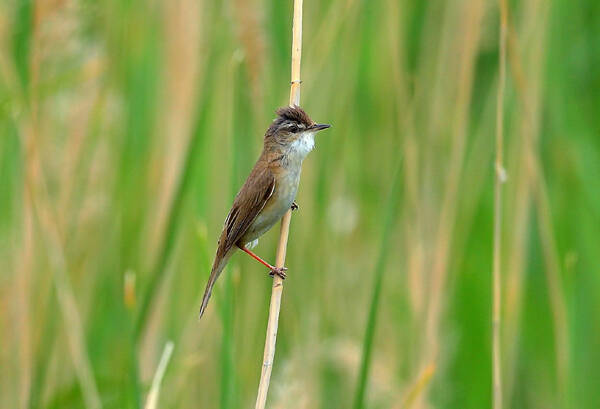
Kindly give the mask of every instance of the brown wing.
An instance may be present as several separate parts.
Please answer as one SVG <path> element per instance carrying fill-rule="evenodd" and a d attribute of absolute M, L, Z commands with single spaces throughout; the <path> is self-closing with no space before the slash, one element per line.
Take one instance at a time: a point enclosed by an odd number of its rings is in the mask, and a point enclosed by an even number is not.
<path fill-rule="evenodd" d="M 275 186 L 275 180 L 274 176 L 265 162 L 259 161 L 255 166 L 245 183 L 236 196 L 231 210 L 226 219 L 223 231 L 219 241 L 219 245 L 218 254 L 225 254 L 242 238 L 258 215 L 273 194 Z"/>
<path fill-rule="evenodd" d="M 268 167 L 267 162 L 261 158 L 257 163 L 243 186 L 238 193 L 235 199 L 231 210 L 226 219 L 223 231 L 220 238 L 216 255 L 208 282 L 206 286 L 200 310 L 200 317 L 202 317 L 210 298 L 213 287 L 229 258 L 233 247 L 244 235 L 255 219 L 266 204 L 273 194 L 275 187 L 275 180 L 274 176 Z"/>

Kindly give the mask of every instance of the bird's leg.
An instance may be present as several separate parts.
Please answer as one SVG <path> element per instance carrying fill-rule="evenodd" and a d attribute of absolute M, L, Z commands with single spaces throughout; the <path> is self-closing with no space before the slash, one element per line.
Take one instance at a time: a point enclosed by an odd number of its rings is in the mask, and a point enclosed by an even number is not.
<path fill-rule="evenodd" d="M 272 270 L 276 268 L 265 261 L 257 255 L 250 250 L 248 249 L 244 246 L 238 246 L 240 249 L 248 254 L 256 260 L 268 268 Z"/>
<path fill-rule="evenodd" d="M 291 206 L 291 209 L 292 211 L 297 210 L 299 209 L 299 205 L 294 201 Z"/>
<path fill-rule="evenodd" d="M 287 268 L 285 267 L 278 268 L 268 263 L 261 258 L 250 250 L 248 249 L 244 246 L 238 246 L 240 249 L 248 254 L 256 260 L 265 266 L 270 269 L 269 275 L 273 276 L 277 275 L 283 279 L 285 279 L 286 275 L 285 271 L 287 271 Z"/>

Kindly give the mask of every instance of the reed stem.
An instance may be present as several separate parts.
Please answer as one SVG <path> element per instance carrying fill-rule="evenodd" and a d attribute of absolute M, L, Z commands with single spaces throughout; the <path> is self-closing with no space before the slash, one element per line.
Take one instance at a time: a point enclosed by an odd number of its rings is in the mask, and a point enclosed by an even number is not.
<path fill-rule="evenodd" d="M 279 316 L 283 286 L 283 280 L 278 276 L 274 274 L 270 305 L 262 367 L 255 409 L 265 409 L 275 351 Z M 291 89 L 290 90 L 290 106 L 299 105 L 300 101 L 300 86 L 301 84 L 300 75 L 302 40 L 302 8 L 303 0 L 294 0 L 294 9 L 292 35 Z M 276 257 L 276 267 L 280 268 L 284 266 L 291 218 L 291 209 L 289 209 L 282 218 L 279 242 Z"/>
<path fill-rule="evenodd" d="M 505 0 L 499 0 L 500 16 L 499 55 L 499 72 L 496 115 L 496 149 L 495 172 L 494 207 L 493 257 L 493 300 L 492 323 L 492 371 L 493 393 L 493 409 L 502 409 L 501 353 L 500 338 L 501 314 L 501 239 L 502 185 L 506 178 L 503 162 L 503 133 L 504 93 L 506 77 L 506 46 L 507 24 L 507 6 Z"/>

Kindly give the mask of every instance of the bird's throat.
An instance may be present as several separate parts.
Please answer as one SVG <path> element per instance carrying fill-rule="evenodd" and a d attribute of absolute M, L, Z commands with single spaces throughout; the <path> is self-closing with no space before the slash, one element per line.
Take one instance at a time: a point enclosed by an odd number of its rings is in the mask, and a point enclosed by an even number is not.
<path fill-rule="evenodd" d="M 299 161 L 301 163 L 307 155 L 311 152 L 315 145 L 313 132 L 305 132 L 298 138 L 291 143 L 288 150 L 287 155 L 291 163 Z"/>

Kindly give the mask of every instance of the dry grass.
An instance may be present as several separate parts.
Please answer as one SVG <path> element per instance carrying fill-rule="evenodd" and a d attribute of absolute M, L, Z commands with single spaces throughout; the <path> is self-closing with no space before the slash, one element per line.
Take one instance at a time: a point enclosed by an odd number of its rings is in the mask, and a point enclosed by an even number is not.
<path fill-rule="evenodd" d="M 283 279 L 277 275 L 274 275 L 271 296 L 264 351 L 255 409 L 264 409 L 266 404 L 272 369 L 274 360 L 279 316 L 283 289 Z M 300 75 L 302 46 L 302 14 L 303 0 L 294 0 L 294 5 L 292 35 L 292 52 L 291 75 L 290 106 L 300 105 L 300 93 L 301 79 Z M 279 268 L 284 267 L 292 212 L 290 208 L 281 219 L 280 236 L 277 251 L 275 266 Z"/>
<path fill-rule="evenodd" d="M 504 145 L 504 100 L 506 77 L 506 53 L 507 31 L 507 5 L 505 1 L 499 0 L 500 14 L 499 53 L 499 70 L 496 115 L 496 149 L 495 172 L 494 205 L 493 261 L 492 279 L 493 283 L 492 322 L 492 400 L 494 409 L 502 409 L 503 405 L 501 340 L 501 310 L 502 306 L 501 285 L 502 269 L 501 265 L 502 217 L 502 186 L 506 181 L 507 177 L 503 159 Z"/>
<path fill-rule="evenodd" d="M 163 379 L 174 348 L 173 342 L 169 341 L 165 344 L 163 352 L 154 376 L 152 382 L 151 388 L 148 394 L 146 402 L 144 409 L 156 409 L 158 406 L 158 401 L 160 390 L 161 384 Z"/>

